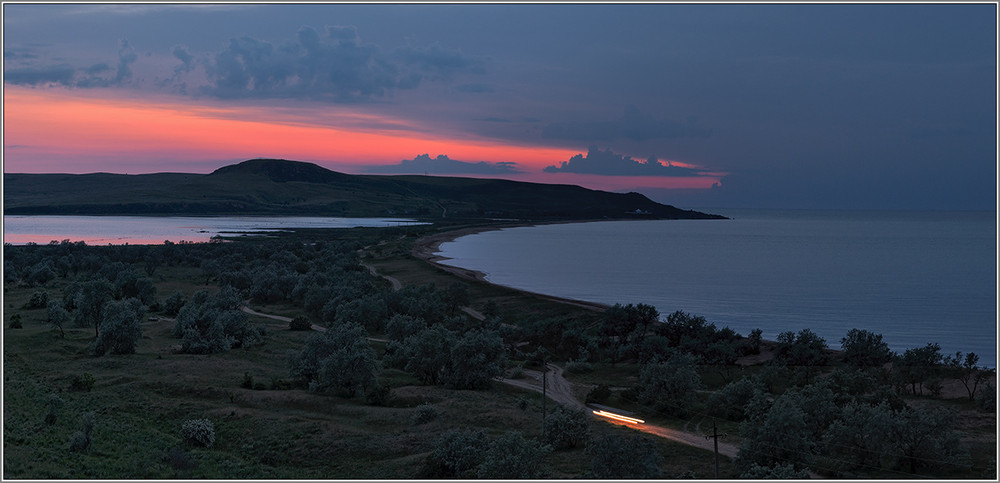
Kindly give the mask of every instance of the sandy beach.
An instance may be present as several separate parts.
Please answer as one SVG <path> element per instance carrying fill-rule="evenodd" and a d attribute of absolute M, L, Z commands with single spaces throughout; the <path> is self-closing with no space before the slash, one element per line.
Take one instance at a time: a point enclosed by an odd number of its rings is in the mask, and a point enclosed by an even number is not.
<path fill-rule="evenodd" d="M 425 261 L 451 274 L 470 280 L 492 283 L 485 279 L 486 273 L 447 265 L 441 262 L 450 259 L 437 254 L 442 243 L 453 241 L 460 237 L 485 232 L 508 228 L 538 226 L 548 224 L 580 223 L 610 220 L 582 220 L 578 221 L 539 222 L 531 223 L 514 223 L 506 225 L 499 225 L 472 227 L 448 231 L 425 236 L 415 241 L 411 254 L 417 258 Z M 610 307 L 605 304 L 559 297 L 523 290 L 512 287 L 504 286 L 506 288 L 545 299 L 573 305 L 597 311 L 603 311 Z"/>

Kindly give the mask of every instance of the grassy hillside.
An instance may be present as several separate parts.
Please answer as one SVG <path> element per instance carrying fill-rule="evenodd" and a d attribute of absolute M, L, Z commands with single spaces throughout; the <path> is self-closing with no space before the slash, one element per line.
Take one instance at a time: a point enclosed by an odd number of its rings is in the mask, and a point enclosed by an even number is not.
<path fill-rule="evenodd" d="M 531 183 L 504 180 L 425 176 L 397 176 L 351 175 L 331 171 L 314 164 L 282 160 L 257 159 L 221 168 L 208 175 L 175 173 L 128 175 L 101 173 L 81 175 L 57 174 L 4 174 L 5 214 L 282 214 L 341 216 L 386 216 L 401 215 L 424 218 L 487 217 L 507 217 L 537 219 L 619 218 L 629 216 L 656 218 L 721 218 L 657 203 L 638 193 L 621 194 L 587 189 L 578 186 Z"/>

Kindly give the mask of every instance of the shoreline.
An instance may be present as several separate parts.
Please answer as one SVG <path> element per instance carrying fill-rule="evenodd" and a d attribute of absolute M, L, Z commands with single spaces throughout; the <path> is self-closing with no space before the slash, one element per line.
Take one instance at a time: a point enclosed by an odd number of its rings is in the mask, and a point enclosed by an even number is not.
<path fill-rule="evenodd" d="M 590 310 L 603 312 L 612 306 L 610 305 L 575 299 L 561 297 L 539 293 L 494 283 L 487 280 L 484 272 L 447 265 L 441 262 L 451 259 L 437 254 L 441 244 L 453 241 L 461 237 L 491 231 L 496 231 L 508 228 L 529 227 L 544 225 L 576 223 L 586 223 L 602 221 L 618 221 L 616 220 L 573 220 L 569 221 L 516 222 L 509 224 L 480 226 L 463 228 L 427 235 L 416 240 L 411 251 L 411 255 L 455 276 L 465 279 L 489 284 L 517 292 L 544 299 L 572 305 Z"/>

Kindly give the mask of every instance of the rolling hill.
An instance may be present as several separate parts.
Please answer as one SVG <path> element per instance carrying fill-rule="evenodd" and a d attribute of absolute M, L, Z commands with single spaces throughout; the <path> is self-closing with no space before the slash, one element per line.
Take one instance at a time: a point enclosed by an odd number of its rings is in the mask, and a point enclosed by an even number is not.
<path fill-rule="evenodd" d="M 4 212 L 8 215 L 74 214 L 221 215 L 380 216 L 402 216 L 422 218 L 470 218 L 493 217 L 532 219 L 582 219 L 640 217 L 671 219 L 725 218 L 657 203 L 638 193 L 613 193 L 569 185 L 533 183 L 496 179 L 426 176 L 353 175 L 336 172 L 311 163 L 271 159 L 255 159 L 220 168 L 209 174 L 164 173 L 133 175 L 99 173 L 78 175 L 64 174 L 4 174 Z"/>

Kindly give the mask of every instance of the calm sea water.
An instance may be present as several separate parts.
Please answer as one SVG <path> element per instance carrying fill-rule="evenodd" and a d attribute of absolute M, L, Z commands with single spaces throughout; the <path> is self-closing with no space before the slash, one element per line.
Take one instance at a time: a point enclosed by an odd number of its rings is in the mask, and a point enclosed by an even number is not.
<path fill-rule="evenodd" d="M 209 241 L 212 236 L 250 232 L 263 233 L 294 228 L 330 228 L 375 227 L 415 224 L 414 220 L 387 218 L 278 217 L 158 217 L 136 216 L 4 216 L 3 236 L 4 243 L 23 244 L 31 242 L 45 244 L 55 240 L 83 241 L 90 245 L 123 244 L 159 244 L 169 240 L 176 243 L 180 241 L 199 242 Z"/>
<path fill-rule="evenodd" d="M 943 353 L 976 351 L 982 363 L 996 367 L 997 327 L 997 247 L 996 214 L 992 212 L 872 212 L 744 211 L 730 210 L 721 212 L 734 220 L 623 221 L 519 227 L 471 235 L 441 245 L 440 255 L 453 259 L 447 264 L 482 271 L 492 283 L 558 296 L 603 303 L 644 303 L 654 305 L 664 315 L 677 310 L 704 316 L 719 327 L 728 326 L 745 335 L 757 327 L 772 341 L 780 332 L 808 328 L 825 338 L 830 347 L 840 348 L 840 339 L 853 327 L 881 333 L 894 351 L 899 351 L 933 342 L 941 343 Z"/>

